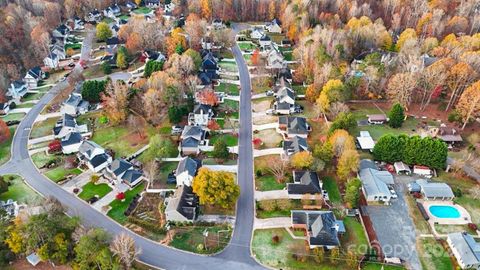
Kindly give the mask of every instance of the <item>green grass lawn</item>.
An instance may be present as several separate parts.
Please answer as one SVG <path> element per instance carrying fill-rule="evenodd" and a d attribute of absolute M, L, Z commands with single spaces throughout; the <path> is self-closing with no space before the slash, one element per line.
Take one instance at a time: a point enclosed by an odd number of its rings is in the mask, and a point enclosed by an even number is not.
<path fill-rule="evenodd" d="M 267 33 L 267 34 L 272 40 L 272 42 L 274 42 L 278 44 L 281 44 L 281 42 L 284 38 L 285 40 L 285 35 L 280 33 Z"/>
<path fill-rule="evenodd" d="M 133 9 L 133 13 L 140 14 L 147 14 L 151 12 L 152 10 L 150 8 L 146 7 L 140 7 L 138 8 L 134 10 Z"/>
<path fill-rule="evenodd" d="M 284 52 L 283 55 L 285 60 L 288 61 L 293 61 L 293 53 L 291 52 Z"/>
<path fill-rule="evenodd" d="M 80 50 L 82 45 L 82 43 L 69 43 L 71 44 L 66 44 L 65 47 L 65 51 L 69 49 L 70 48 L 72 48 L 74 50 Z"/>
<path fill-rule="evenodd" d="M 234 84 L 225 83 L 221 83 L 217 86 L 215 86 L 215 91 L 219 92 L 223 92 L 230 95 L 239 95 L 240 89 L 239 91 L 239 86 L 238 86 Z"/>
<path fill-rule="evenodd" d="M 226 108 L 229 108 L 233 110 L 237 110 L 238 112 L 239 106 L 239 102 L 234 100 L 224 100 L 224 102 L 222 106 Z"/>
<path fill-rule="evenodd" d="M 98 196 L 99 199 L 103 197 L 107 194 L 112 191 L 112 188 L 107 184 L 106 183 L 96 184 L 90 182 L 88 183 L 82 187 L 82 191 L 78 196 L 82 199 L 86 201 L 90 199 L 95 196 Z"/>
<path fill-rule="evenodd" d="M 405 268 L 401 266 L 387 265 L 386 264 L 369 262 L 370 263 L 366 263 L 366 265 L 361 268 L 364 270 L 400 270 L 405 269 Z"/>
<path fill-rule="evenodd" d="M 102 21 L 103 22 L 107 23 L 108 24 L 112 23 L 115 21 L 113 19 L 108 17 L 104 17 Z"/>
<path fill-rule="evenodd" d="M 337 184 L 334 178 L 330 177 L 327 176 L 322 179 L 323 181 L 323 188 L 328 192 L 329 198 L 332 203 L 341 203 L 342 201 L 339 189 Z"/>
<path fill-rule="evenodd" d="M 95 142 L 105 148 L 113 149 L 118 157 L 128 156 L 134 153 L 139 149 L 148 143 L 148 137 L 142 140 L 138 140 L 137 134 L 129 128 L 125 126 L 107 126 L 105 127 L 97 128 L 94 132 L 92 139 Z"/>
<path fill-rule="evenodd" d="M 28 93 L 22 98 L 22 102 L 35 100 L 39 100 L 44 94 L 44 91 L 36 93 Z"/>
<path fill-rule="evenodd" d="M 144 190 L 144 183 L 141 183 L 133 189 L 129 190 L 125 193 L 125 199 L 123 202 L 119 200 L 115 200 L 110 203 L 109 206 L 111 206 L 111 210 L 107 213 L 107 215 L 116 221 L 122 224 L 126 222 L 127 218 L 124 214 L 125 211 L 135 196 L 140 193 Z"/>
<path fill-rule="evenodd" d="M 11 127 L 10 128 L 10 138 L 4 142 L 0 144 L 0 165 L 4 164 L 6 162 L 10 159 L 11 155 L 11 145 L 15 131 L 15 128 Z"/>
<path fill-rule="evenodd" d="M 22 120 L 24 118 L 25 114 L 23 113 L 10 113 L 0 118 L 5 122 L 9 121 Z"/>
<path fill-rule="evenodd" d="M 342 242 L 342 247 L 348 250 L 356 250 L 359 252 L 365 251 L 369 244 L 367 237 L 363 228 L 362 224 L 353 217 L 345 217 L 343 220 L 345 226 L 346 232 L 341 238 Z"/>
<path fill-rule="evenodd" d="M 257 190 L 262 191 L 281 190 L 282 190 L 286 187 L 286 183 L 278 183 L 273 175 L 266 175 L 259 177 L 255 177 L 255 185 Z"/>
<path fill-rule="evenodd" d="M 231 147 L 239 145 L 238 144 L 238 137 L 231 134 L 219 134 L 212 136 L 210 139 L 209 144 L 213 146 L 218 140 L 224 140 L 227 145 Z"/>
<path fill-rule="evenodd" d="M 194 226 L 190 227 L 183 227 L 175 228 L 176 233 L 169 245 L 178 249 L 179 249 L 196 253 L 207 254 L 215 253 L 221 250 L 228 244 L 231 234 L 232 230 L 226 226 L 203 227 Z M 218 245 L 214 244 L 207 249 L 199 250 L 197 248 L 200 244 L 203 246 L 205 242 L 204 231 L 208 231 L 209 235 L 211 234 L 213 235 L 209 237 L 219 237 Z"/>
<path fill-rule="evenodd" d="M 18 105 L 15 107 L 19 109 L 22 108 L 31 108 L 36 104 L 32 103 L 23 103 Z"/>
<path fill-rule="evenodd" d="M 35 123 L 31 131 L 30 138 L 38 138 L 50 135 L 54 134 L 53 133 L 53 127 L 54 129 L 56 122 L 61 118 L 59 117 L 53 117 L 40 122 Z"/>
<path fill-rule="evenodd" d="M 254 44 L 254 43 L 246 41 L 247 42 L 237 42 L 238 46 L 239 46 L 240 50 L 244 51 L 246 50 L 250 50 L 252 51 L 256 49 L 257 47 L 258 46 Z"/>
<path fill-rule="evenodd" d="M 77 168 L 71 169 L 66 169 L 62 166 L 55 168 L 46 172 L 45 175 L 47 177 L 51 180 L 55 182 L 58 182 L 63 180 L 67 178 L 68 176 L 73 175 L 77 175 L 81 174 L 82 171 L 81 170 Z"/>
<path fill-rule="evenodd" d="M 238 70 L 238 68 L 236 62 L 228 61 L 219 61 L 218 64 L 222 69 L 222 70 L 230 72 L 237 72 Z"/>
<path fill-rule="evenodd" d="M 33 161 L 33 162 L 37 168 L 41 168 L 43 167 L 50 162 L 56 159 L 59 159 L 60 162 L 62 158 L 62 156 L 49 155 L 45 152 L 40 152 L 32 155 L 31 157 Z"/>
<path fill-rule="evenodd" d="M 419 250 L 419 255 L 420 259 L 423 269 L 427 269 L 446 270 L 453 269 L 452 261 L 451 261 L 449 256 L 447 252 L 439 242 L 432 238 L 422 238 L 417 241 L 417 245 Z"/>
<path fill-rule="evenodd" d="M 8 188 L 8 191 L 0 194 L 0 200 L 5 201 L 11 199 L 20 203 L 26 203 L 34 201 L 41 198 L 36 192 L 27 185 L 26 185 L 21 177 L 17 175 L 4 175 L 5 178 L 10 184 Z M 9 177 L 13 177 L 12 181 Z"/>
<path fill-rule="evenodd" d="M 117 18 L 122 19 L 123 19 L 128 21 L 130 17 L 130 16 L 126 14 L 123 14 Z"/>
<path fill-rule="evenodd" d="M 291 215 L 291 210 L 295 210 L 302 209 L 303 207 L 301 200 L 297 199 L 293 200 L 294 199 L 290 200 L 291 205 L 287 208 L 281 209 L 276 208 L 275 210 L 270 211 L 266 211 L 259 208 L 257 208 L 256 215 L 257 213 L 257 218 L 264 219 L 268 218 L 281 217 L 290 217 Z"/>
<path fill-rule="evenodd" d="M 306 87 L 300 84 L 301 85 L 294 85 L 293 84 L 292 89 L 295 91 L 296 95 L 304 95 L 306 91 Z"/>
<path fill-rule="evenodd" d="M 160 162 L 158 169 L 158 174 L 154 182 L 153 181 L 154 187 L 155 188 L 168 188 L 175 189 L 176 185 L 177 184 L 167 184 L 168 175 L 176 169 L 178 165 L 178 162 Z"/>

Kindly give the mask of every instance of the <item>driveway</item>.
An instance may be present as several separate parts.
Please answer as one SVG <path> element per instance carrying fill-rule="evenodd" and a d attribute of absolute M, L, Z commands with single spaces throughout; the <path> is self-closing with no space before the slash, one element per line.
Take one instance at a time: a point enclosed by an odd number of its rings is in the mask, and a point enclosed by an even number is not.
<path fill-rule="evenodd" d="M 382 248 L 384 255 L 390 257 L 398 257 L 406 261 L 410 268 L 411 269 L 422 269 L 417 250 L 416 249 L 416 236 L 414 224 L 409 214 L 408 208 L 404 196 L 404 192 L 406 188 L 405 182 L 409 182 L 402 179 L 401 181 L 396 179 L 395 191 L 397 192 L 398 198 L 392 201 L 392 204 L 388 206 L 367 206 L 363 208 L 368 215 L 369 215 L 376 233 L 379 243 Z"/>
<path fill-rule="evenodd" d="M 255 191 L 255 200 L 258 201 L 264 200 L 281 199 L 288 199 L 288 191 L 286 190 L 273 190 L 271 191 Z"/>

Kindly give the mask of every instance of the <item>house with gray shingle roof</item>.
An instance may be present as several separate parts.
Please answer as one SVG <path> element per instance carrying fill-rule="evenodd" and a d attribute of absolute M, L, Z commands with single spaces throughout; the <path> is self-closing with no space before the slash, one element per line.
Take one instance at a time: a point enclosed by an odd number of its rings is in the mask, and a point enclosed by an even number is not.
<path fill-rule="evenodd" d="M 53 129 L 53 133 L 55 138 L 63 138 L 69 133 L 73 132 L 77 132 L 83 134 L 89 133 L 88 132 L 88 127 L 86 124 L 82 125 L 78 125 L 76 120 L 73 116 L 66 114 L 64 114 L 61 119 L 58 120 Z"/>
<path fill-rule="evenodd" d="M 112 161 L 112 158 L 105 151 L 105 149 L 100 146 L 92 141 L 86 140 L 82 142 L 79 148 L 78 159 L 84 164 L 91 170 L 96 173 L 101 171 L 107 167 Z"/>
<path fill-rule="evenodd" d="M 322 188 L 323 184 L 319 179 L 317 173 L 313 171 L 293 171 L 293 183 L 287 183 L 288 198 L 293 199 L 302 199 L 306 196 L 311 195 L 311 199 L 315 199 L 315 195 L 319 195 L 323 197 L 324 192 Z"/>
<path fill-rule="evenodd" d="M 145 179 L 141 171 L 134 168 L 133 164 L 123 159 L 115 159 L 106 169 L 105 175 L 112 180 L 117 182 L 117 184 L 123 182 L 131 187 L 135 186 Z"/>
<path fill-rule="evenodd" d="M 167 205 L 165 210 L 166 220 L 169 221 L 185 222 L 186 221 L 194 221 L 197 217 L 198 213 L 198 209 L 199 203 L 198 198 L 193 192 L 192 188 L 188 186 L 179 186 L 172 197 L 167 198 Z"/>
<path fill-rule="evenodd" d="M 39 66 L 36 66 L 36 67 L 29 69 L 24 78 L 24 80 L 26 83 L 28 88 L 30 89 L 35 88 L 38 86 L 38 82 L 45 78 L 45 74 L 44 73 Z"/>
<path fill-rule="evenodd" d="M 292 138 L 296 136 L 304 138 L 307 138 L 310 131 L 311 131 L 311 127 L 310 126 L 307 122 L 306 118 L 301 117 L 297 117 L 281 116 L 278 121 L 280 131 L 286 134 L 288 138 Z"/>
<path fill-rule="evenodd" d="M 206 133 L 200 126 L 196 126 L 188 125 L 190 126 L 185 126 L 183 132 L 182 130 L 181 138 L 181 142 L 180 144 L 181 150 L 184 155 L 197 154 L 199 153 L 199 146 L 205 144 Z"/>
<path fill-rule="evenodd" d="M 24 81 L 17 80 L 12 82 L 11 83 L 9 89 L 8 87 L 8 91 L 6 94 L 7 98 L 13 99 L 11 100 L 14 102 L 19 103 L 22 97 L 26 94 L 28 90 L 27 85 Z"/>
<path fill-rule="evenodd" d="M 183 186 L 181 185 L 191 186 L 192 184 L 193 179 L 197 173 L 198 169 L 200 166 L 199 162 L 189 157 L 185 157 L 179 162 L 175 172 L 177 182 L 177 186 Z"/>
<path fill-rule="evenodd" d="M 294 136 L 291 140 L 287 140 L 283 141 L 283 149 L 285 152 L 285 156 L 290 156 L 295 154 L 299 152 L 308 151 L 309 153 L 309 149 L 307 141 L 304 137 Z"/>
<path fill-rule="evenodd" d="M 69 95 L 69 97 L 62 104 L 60 109 L 61 113 L 70 115 L 75 116 L 79 115 L 84 114 L 89 110 L 90 103 L 87 101 L 83 100 L 81 94 L 77 93 L 73 93 Z"/>
<path fill-rule="evenodd" d="M 417 188 L 421 192 L 425 200 L 453 200 L 455 196 L 452 190 L 448 184 L 439 182 L 435 182 L 429 181 L 425 179 L 419 179 L 414 182 L 408 184 L 409 191 L 414 192 Z"/>
<path fill-rule="evenodd" d="M 374 202 L 381 202 L 388 203 L 392 198 L 392 194 L 388 187 L 394 185 L 393 177 L 390 172 L 386 171 L 379 171 L 375 164 L 369 160 L 362 160 L 360 163 L 359 177 L 362 183 L 362 189 L 367 201 Z"/>
<path fill-rule="evenodd" d="M 188 121 L 189 119 L 189 125 L 207 126 L 209 121 L 211 120 L 214 114 L 213 111 L 212 106 L 205 104 L 196 104 L 194 108 L 193 112 L 189 114 Z"/>
<path fill-rule="evenodd" d="M 343 222 L 336 219 L 332 211 L 321 211 L 299 210 L 292 210 L 291 213 L 292 227 L 295 228 L 305 229 L 307 233 L 307 237 L 310 249 L 317 248 L 317 247 L 331 249 L 340 246 L 339 234 L 345 233 L 344 229 Z"/>
<path fill-rule="evenodd" d="M 476 242 L 472 235 L 465 232 L 457 232 L 448 234 L 447 238 L 447 242 L 461 269 L 480 269 L 480 243 Z"/>
<path fill-rule="evenodd" d="M 62 150 L 63 154 L 70 154 L 78 152 L 81 145 L 84 139 L 82 135 L 80 133 L 76 132 L 70 132 L 63 138 L 62 138 L 61 142 Z"/>
<path fill-rule="evenodd" d="M 276 95 L 276 99 L 274 103 L 273 108 L 277 114 L 289 115 L 293 110 L 295 106 L 295 96 L 294 92 L 291 88 L 284 86 L 277 91 Z"/>

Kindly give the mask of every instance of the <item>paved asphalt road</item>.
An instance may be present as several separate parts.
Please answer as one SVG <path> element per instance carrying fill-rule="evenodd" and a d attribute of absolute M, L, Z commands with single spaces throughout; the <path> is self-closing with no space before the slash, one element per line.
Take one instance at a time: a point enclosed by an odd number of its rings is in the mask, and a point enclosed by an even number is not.
<path fill-rule="evenodd" d="M 29 157 L 27 146 L 30 130 L 37 116 L 49 102 L 55 97 L 56 93 L 66 86 L 66 81 L 57 84 L 34 106 L 18 126 L 12 144 L 12 157 L 10 161 L 0 168 L 0 174 L 20 174 L 30 186 L 45 196 L 54 196 L 67 208 L 69 214 L 81 217 L 84 224 L 88 226 L 102 227 L 114 235 L 124 232 L 132 235 L 142 252 L 138 259 L 146 263 L 159 268 L 168 269 L 217 269 L 221 270 L 228 269 L 264 269 L 250 257 L 250 243 L 253 224 L 254 210 L 253 171 L 251 109 L 250 96 L 251 98 L 250 79 L 246 65 L 237 45 L 233 50 L 238 63 L 242 88 L 240 112 L 241 117 L 239 165 L 239 172 L 238 176 L 241 192 L 237 207 L 237 215 L 234 233 L 231 242 L 225 250 L 216 256 L 202 256 L 184 252 L 169 248 L 135 234 L 128 230 L 94 209 L 86 203 L 64 190 L 59 186 L 39 173 Z M 75 70 L 79 70 L 78 65 Z"/>

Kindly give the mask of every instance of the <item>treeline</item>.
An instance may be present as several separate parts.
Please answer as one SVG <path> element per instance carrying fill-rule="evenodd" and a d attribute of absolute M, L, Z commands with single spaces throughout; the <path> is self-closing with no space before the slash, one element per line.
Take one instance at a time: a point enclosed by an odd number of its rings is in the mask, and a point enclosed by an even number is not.
<path fill-rule="evenodd" d="M 429 137 L 422 138 L 418 136 L 413 136 L 401 135 L 397 136 L 388 134 L 380 138 L 374 147 L 373 152 L 374 159 L 391 163 L 401 161 L 411 165 L 423 165 L 437 169 L 445 169 L 448 152 L 447 144 L 440 140 Z"/>

